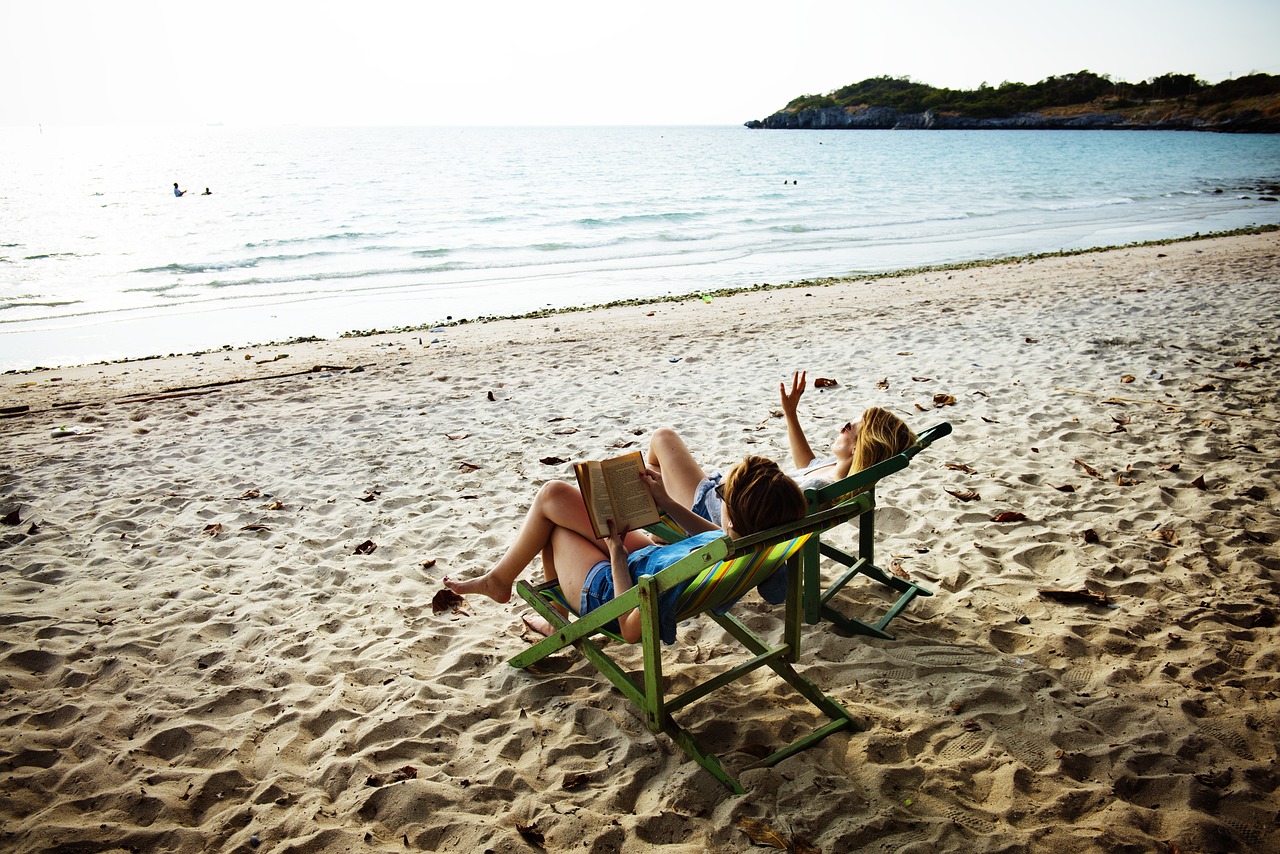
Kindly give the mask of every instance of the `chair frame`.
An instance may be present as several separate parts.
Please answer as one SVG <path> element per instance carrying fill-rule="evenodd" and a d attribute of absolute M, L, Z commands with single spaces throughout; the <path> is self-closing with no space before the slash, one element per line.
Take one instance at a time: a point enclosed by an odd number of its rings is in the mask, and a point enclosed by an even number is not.
<path fill-rule="evenodd" d="M 913 582 L 893 575 L 875 565 L 875 521 L 873 511 L 859 516 L 857 555 L 851 554 L 822 541 L 817 534 L 807 541 L 801 552 L 804 621 L 810 625 L 825 620 L 850 633 L 890 640 L 895 639 L 885 628 L 916 596 L 931 596 L 933 592 Z M 907 468 L 914 457 L 938 439 L 953 432 L 950 422 L 942 422 L 919 434 L 916 442 L 897 455 L 825 487 L 804 491 L 812 512 L 853 493 L 874 495 L 876 485 L 882 478 Z M 831 600 L 860 574 L 897 592 L 897 598 L 881 616 L 868 621 L 845 615 L 830 604 Z M 821 560 L 823 556 L 845 567 L 845 571 L 825 590 L 822 585 Z"/>
<path fill-rule="evenodd" d="M 658 608 L 660 594 L 698 576 L 706 567 L 803 536 L 814 538 L 821 531 L 874 511 L 874 495 L 865 492 L 832 507 L 817 511 L 796 522 L 736 540 L 725 536 L 705 545 L 655 575 L 641 577 L 636 586 L 583 616 L 569 620 L 557 605 L 554 582 L 534 586 L 522 581 L 517 584 L 517 593 L 551 624 L 555 632 L 510 659 L 509 664 L 522 670 L 549 655 L 572 645 L 642 711 L 650 731 L 665 733 L 695 761 L 738 795 L 746 791 L 724 768 L 719 760 L 673 719 L 671 714 L 761 667 L 769 667 L 827 717 L 830 721 L 760 761 L 759 765 L 772 766 L 843 729 L 860 731 L 850 712 L 792 667 L 800 655 L 802 580 L 796 555 L 790 559 L 782 641 L 772 645 L 730 614 L 717 615 L 710 609 L 724 603 L 711 602 L 702 610 L 745 647 L 751 658 L 669 699 L 664 690 Z M 641 612 L 644 679 L 640 682 L 622 669 L 592 636 L 604 632 L 602 627 L 637 606 Z"/>

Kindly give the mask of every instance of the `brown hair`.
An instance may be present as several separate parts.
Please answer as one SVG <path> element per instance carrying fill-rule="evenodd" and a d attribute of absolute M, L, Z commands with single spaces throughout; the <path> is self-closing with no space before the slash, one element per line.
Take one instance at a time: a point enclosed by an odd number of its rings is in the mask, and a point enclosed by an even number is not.
<path fill-rule="evenodd" d="M 723 483 L 723 498 L 728 516 L 736 533 L 741 536 L 746 536 L 802 518 L 808 512 L 804 496 L 794 481 L 771 460 L 758 456 L 748 456 L 728 472 Z"/>
<path fill-rule="evenodd" d="M 859 472 L 900 453 L 917 441 L 917 437 L 898 416 L 882 408 L 872 406 L 863 413 L 851 467 L 851 473 Z"/>

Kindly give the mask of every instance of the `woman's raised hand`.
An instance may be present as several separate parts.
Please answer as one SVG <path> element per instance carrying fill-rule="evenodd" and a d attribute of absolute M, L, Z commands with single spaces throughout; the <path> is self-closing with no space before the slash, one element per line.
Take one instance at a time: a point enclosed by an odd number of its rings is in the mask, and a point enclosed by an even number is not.
<path fill-rule="evenodd" d="M 785 383 L 780 383 L 779 388 L 782 408 L 787 416 L 791 417 L 795 415 L 797 407 L 806 387 L 806 371 L 796 371 L 793 375 L 790 390 L 786 387 Z"/>

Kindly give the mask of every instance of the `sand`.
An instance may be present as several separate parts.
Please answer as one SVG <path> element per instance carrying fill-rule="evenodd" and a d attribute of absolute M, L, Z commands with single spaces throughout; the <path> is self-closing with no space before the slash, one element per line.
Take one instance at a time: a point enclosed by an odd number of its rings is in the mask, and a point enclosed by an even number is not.
<path fill-rule="evenodd" d="M 556 851 L 744 851 L 754 847 L 742 820 L 762 821 L 801 851 L 1259 852 L 1280 850 L 1277 474 L 1280 469 L 1280 236 L 1270 233 L 674 303 L 0 377 L 0 406 L 29 408 L 0 422 L 0 742 L 0 841 L 10 851 Z M 805 395 L 800 411 L 816 447 L 869 403 L 891 407 L 919 429 L 946 419 L 956 431 L 879 487 L 879 555 L 935 592 L 895 620 L 893 642 L 843 636 L 826 625 L 806 626 L 800 669 L 853 711 L 865 731 L 839 734 L 773 768 L 754 768 L 752 749 L 813 719 L 800 700 L 760 673 L 681 712 L 748 790 L 736 798 L 662 736 L 651 734 L 623 697 L 573 652 L 530 673 L 505 664 L 528 640 L 523 607 L 469 596 L 461 613 L 432 613 L 442 576 L 480 573 L 497 557 L 541 482 L 570 476 L 566 462 L 642 446 L 656 426 L 677 427 L 710 469 L 752 452 L 787 460 L 776 385 L 798 367 L 840 383 Z M 691 621 L 666 653 L 669 678 L 685 685 L 732 648 L 715 624 Z M 781 617 L 751 594 L 736 610 L 757 631 L 774 632 Z M 1040 595 L 1046 587 L 1104 593 L 1107 604 L 1060 602 Z M 878 605 L 876 592 L 858 587 L 839 600 L 852 613 Z M 639 649 L 622 648 L 621 660 L 639 668 Z"/>

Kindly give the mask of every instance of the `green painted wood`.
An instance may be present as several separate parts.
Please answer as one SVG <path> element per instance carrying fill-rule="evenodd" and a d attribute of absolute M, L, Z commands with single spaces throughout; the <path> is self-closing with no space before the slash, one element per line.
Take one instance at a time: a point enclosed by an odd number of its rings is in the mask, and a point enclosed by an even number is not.
<path fill-rule="evenodd" d="M 706 545 L 656 575 L 644 577 L 630 590 L 584 616 L 569 620 L 559 609 L 553 583 L 534 586 L 522 581 L 517 584 L 517 593 L 556 628 L 552 636 L 535 643 L 509 660 L 514 667 L 526 668 L 550 654 L 572 647 L 580 652 L 642 712 L 650 729 L 667 734 L 694 761 L 738 795 L 745 791 L 735 778 L 725 770 L 719 759 L 700 745 L 695 737 L 676 722 L 671 713 L 696 702 L 766 666 L 833 721 L 774 754 L 777 762 L 842 729 L 856 730 L 852 717 L 840 705 L 790 666 L 798 656 L 804 587 L 797 558 L 792 558 L 781 643 L 770 644 L 729 613 L 719 617 L 709 610 L 720 603 L 711 600 L 703 614 L 712 618 L 746 649 L 749 658 L 707 678 L 677 696 L 667 699 L 663 686 L 662 653 L 658 621 L 658 595 L 695 576 L 714 562 L 731 559 L 757 549 L 767 549 L 801 535 L 820 532 L 872 511 L 875 505 L 871 494 L 863 494 L 789 524 L 739 540 L 724 537 Z M 595 639 L 605 624 L 636 607 L 640 607 L 644 671 L 641 682 L 623 670 Z"/>
<path fill-rule="evenodd" d="M 931 596 L 932 592 L 917 584 L 894 576 L 875 565 L 875 516 L 873 511 L 858 516 L 858 538 L 857 555 L 852 555 L 824 543 L 816 536 L 807 543 L 801 557 L 804 590 L 802 596 L 804 621 L 812 625 L 824 620 L 850 633 L 892 640 L 893 636 L 884 629 L 918 596 Z M 913 458 L 937 440 L 953 432 L 950 423 L 942 422 L 919 434 L 915 443 L 898 455 L 821 489 L 805 491 L 811 508 L 819 508 L 834 500 L 854 492 L 874 497 L 876 486 L 885 477 L 907 468 Z M 842 613 L 830 601 L 858 577 L 891 588 L 899 593 L 888 609 L 878 616 L 863 619 Z M 825 587 L 822 575 L 822 557 L 847 568 L 833 583 Z"/>

